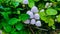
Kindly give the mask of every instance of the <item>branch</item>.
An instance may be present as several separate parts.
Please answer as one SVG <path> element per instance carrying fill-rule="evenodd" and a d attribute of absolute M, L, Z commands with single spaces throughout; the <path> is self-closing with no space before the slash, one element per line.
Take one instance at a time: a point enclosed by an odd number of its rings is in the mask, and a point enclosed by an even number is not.
<path fill-rule="evenodd" d="M 30 29 L 33 34 L 35 34 L 32 28 L 31 27 L 30 25 L 29 27 Z"/>
<path fill-rule="evenodd" d="M 47 29 L 40 28 L 36 27 L 36 28 L 41 30 L 48 31 Z"/>

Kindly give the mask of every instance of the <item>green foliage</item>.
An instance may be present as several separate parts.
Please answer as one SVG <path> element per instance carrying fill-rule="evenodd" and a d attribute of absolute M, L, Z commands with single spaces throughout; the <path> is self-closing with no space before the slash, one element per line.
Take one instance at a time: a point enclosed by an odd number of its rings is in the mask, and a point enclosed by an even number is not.
<path fill-rule="evenodd" d="M 48 22 L 48 26 L 53 26 L 54 24 L 54 20 L 50 18 Z"/>
<path fill-rule="evenodd" d="M 29 17 L 29 15 L 27 14 L 21 14 L 21 16 L 19 18 L 23 21 L 27 20 Z"/>
<path fill-rule="evenodd" d="M 46 10 L 46 14 L 49 15 L 56 15 L 57 14 L 57 10 L 50 8 Z"/>
<path fill-rule="evenodd" d="M 52 29 L 50 28 L 55 29 L 56 29 L 57 26 L 54 25 L 59 25 L 55 23 L 59 23 L 60 25 L 60 0 L 41 0 L 43 1 L 39 0 L 28 0 L 28 4 L 24 5 L 26 7 L 23 7 L 23 2 L 22 4 L 23 0 L 0 0 L 0 29 L 4 31 L 4 33 L 2 34 L 32 34 L 32 32 L 30 30 L 28 25 L 24 24 L 24 20 L 25 22 L 26 20 L 31 18 L 30 17 L 28 14 L 25 13 L 29 10 L 31 10 L 32 7 L 35 6 L 40 9 L 37 10 L 45 9 L 43 10 L 45 11 L 42 11 L 38 12 L 40 17 L 40 21 L 42 22 L 42 28 L 47 27 L 48 29 Z M 54 4 L 50 7 L 48 8 L 45 8 L 45 6 L 47 2 Z M 33 26 L 31 25 L 34 32 L 36 32 L 36 34 L 38 34 L 38 31 L 35 27 L 37 26 Z M 43 27 L 43 23 L 45 26 L 47 24 L 48 25 Z M 56 18 L 56 16 L 57 16 L 57 17 Z M 55 22 L 55 20 L 56 20 L 56 21 Z M 40 33 L 40 30 L 39 31 Z M 45 23 L 45 24 L 44 24 L 44 23 Z"/>
<path fill-rule="evenodd" d="M 17 7 L 19 4 L 19 2 L 11 2 L 10 5 L 14 6 L 12 7 Z"/>
<path fill-rule="evenodd" d="M 60 0 L 56 0 L 59 2 Z"/>
<path fill-rule="evenodd" d="M 24 1 L 22 0 L 14 0 L 21 3 Z"/>
<path fill-rule="evenodd" d="M 10 34 L 18 34 L 18 32 L 13 32 Z"/>
<path fill-rule="evenodd" d="M 4 30 L 7 32 L 11 32 L 11 26 L 7 25 L 5 27 L 4 25 Z"/>
<path fill-rule="evenodd" d="M 52 29 L 54 29 L 55 31 L 56 28 L 53 24 Z"/>
<path fill-rule="evenodd" d="M 13 18 L 9 20 L 8 23 L 8 24 L 13 25 L 15 25 L 18 21 L 18 19 L 17 18 Z"/>
<path fill-rule="evenodd" d="M 40 0 L 33 0 L 37 2 Z"/>
<path fill-rule="evenodd" d="M 46 24 L 47 22 L 47 18 L 45 12 L 39 12 L 39 13 L 41 20 L 45 21 Z"/>
<path fill-rule="evenodd" d="M 28 6 L 31 8 L 34 6 L 35 6 L 35 4 L 34 0 L 28 0 L 29 2 Z"/>
<path fill-rule="evenodd" d="M 55 0 L 50 0 L 51 2 L 55 2 Z"/>
<path fill-rule="evenodd" d="M 60 15 L 57 15 L 56 19 L 59 23 L 60 21 Z"/>
<path fill-rule="evenodd" d="M 24 24 L 19 23 L 15 26 L 17 30 L 19 30 L 23 29 Z"/>
<path fill-rule="evenodd" d="M 4 19 L 7 19 L 5 20 L 9 19 L 8 14 L 10 13 L 6 12 L 1 12 L 2 16 L 3 14 Z"/>
<path fill-rule="evenodd" d="M 45 7 L 45 4 L 40 2 L 38 6 L 39 9 L 41 9 Z"/>

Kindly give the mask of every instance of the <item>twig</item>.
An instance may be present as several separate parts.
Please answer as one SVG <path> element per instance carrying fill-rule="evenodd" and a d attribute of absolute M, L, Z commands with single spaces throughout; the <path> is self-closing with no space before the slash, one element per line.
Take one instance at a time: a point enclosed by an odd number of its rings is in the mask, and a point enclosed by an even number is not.
<path fill-rule="evenodd" d="M 30 25 L 29 27 L 30 29 L 33 34 L 34 34 L 34 32 L 32 28 L 31 27 Z"/>
<path fill-rule="evenodd" d="M 41 30 L 48 31 L 47 29 L 40 28 L 36 27 L 36 28 Z"/>

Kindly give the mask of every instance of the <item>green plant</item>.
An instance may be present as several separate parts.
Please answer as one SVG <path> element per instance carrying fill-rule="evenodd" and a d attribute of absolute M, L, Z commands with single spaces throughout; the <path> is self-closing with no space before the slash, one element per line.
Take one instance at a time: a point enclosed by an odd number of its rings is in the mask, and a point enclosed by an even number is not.
<path fill-rule="evenodd" d="M 56 26 L 55 25 L 56 25 L 56 23 L 60 23 L 60 0 L 42 0 L 42 1 L 41 0 L 0 0 L 0 28 L 3 31 L 3 34 L 5 32 L 6 34 L 32 34 L 32 33 L 35 33 L 35 30 L 37 34 L 39 34 L 37 33 L 39 30 L 36 30 L 37 29 L 36 27 L 41 27 L 44 28 L 43 26 L 46 26 L 45 28 L 47 28 L 47 29 L 52 29 L 55 30 L 56 29 Z M 30 22 L 27 24 L 24 23 L 26 20 L 30 20 L 33 19 L 37 21 L 39 21 L 35 23 L 35 25 L 31 25 Z M 32 12 L 30 12 L 27 15 L 28 10 Z M 34 17 L 35 14 L 39 14 Z M 33 16 L 33 18 L 29 18 Z M 38 26 L 35 26 L 35 25 L 38 25 Z M 37 17 L 38 19 L 35 18 Z M 43 23 L 45 23 L 44 25 Z M 48 25 L 46 26 L 46 24 Z M 31 15 L 33 15 L 31 16 Z M 38 23 L 38 22 L 40 22 Z M 37 24 L 36 24 L 37 23 Z"/>

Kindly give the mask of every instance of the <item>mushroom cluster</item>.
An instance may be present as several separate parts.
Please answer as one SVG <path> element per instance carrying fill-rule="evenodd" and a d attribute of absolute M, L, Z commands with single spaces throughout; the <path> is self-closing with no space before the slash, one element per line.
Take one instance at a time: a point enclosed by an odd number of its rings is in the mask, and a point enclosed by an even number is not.
<path fill-rule="evenodd" d="M 35 6 L 34 6 L 30 9 L 32 10 L 27 11 L 27 13 L 30 17 L 31 18 L 23 22 L 26 24 L 30 24 L 35 25 L 39 27 L 41 26 L 40 15 L 39 17 L 38 11 L 39 11 L 37 7 Z"/>

